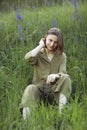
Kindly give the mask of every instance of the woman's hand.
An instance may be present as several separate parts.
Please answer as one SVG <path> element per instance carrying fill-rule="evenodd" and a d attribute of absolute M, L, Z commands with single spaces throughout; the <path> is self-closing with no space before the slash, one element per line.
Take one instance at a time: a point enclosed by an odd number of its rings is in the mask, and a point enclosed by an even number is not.
<path fill-rule="evenodd" d="M 45 38 L 41 38 L 40 43 L 39 41 L 39 45 L 42 45 L 40 46 L 45 47 Z"/>
<path fill-rule="evenodd" d="M 48 75 L 46 83 L 49 84 L 51 84 L 55 82 L 56 80 L 60 78 L 60 75 L 58 74 L 52 74 Z"/>

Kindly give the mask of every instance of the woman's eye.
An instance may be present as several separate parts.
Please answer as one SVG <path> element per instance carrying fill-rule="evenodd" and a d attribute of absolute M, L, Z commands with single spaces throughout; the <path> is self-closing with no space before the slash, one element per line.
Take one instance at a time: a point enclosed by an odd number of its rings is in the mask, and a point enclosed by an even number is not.
<path fill-rule="evenodd" d="M 57 44 L 57 42 L 54 43 Z"/>
<path fill-rule="evenodd" d="M 49 41 L 52 42 L 51 38 Z"/>

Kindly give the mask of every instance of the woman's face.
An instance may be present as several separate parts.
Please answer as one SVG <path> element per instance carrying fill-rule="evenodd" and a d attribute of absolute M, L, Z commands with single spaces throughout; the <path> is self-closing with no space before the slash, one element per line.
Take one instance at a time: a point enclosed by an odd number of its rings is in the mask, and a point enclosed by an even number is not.
<path fill-rule="evenodd" d="M 55 52 L 55 51 L 58 46 L 58 37 L 57 36 L 52 34 L 48 34 L 46 38 L 46 46 L 48 51 L 51 52 Z"/>

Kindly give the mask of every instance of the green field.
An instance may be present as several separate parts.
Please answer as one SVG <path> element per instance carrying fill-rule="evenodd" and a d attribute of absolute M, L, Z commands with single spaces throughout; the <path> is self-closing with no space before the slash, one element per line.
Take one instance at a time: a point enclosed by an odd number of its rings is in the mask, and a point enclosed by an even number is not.
<path fill-rule="evenodd" d="M 0 13 L 0 130 L 87 130 L 87 10 L 87 2 L 81 4 L 80 3 L 75 8 L 71 3 L 62 5 L 57 5 L 50 7 L 43 6 L 43 8 L 39 8 L 29 9 L 28 8 L 18 9 L 16 11 L 12 11 L 4 13 Z M 71 77 L 72 81 L 72 93 L 69 102 L 61 115 L 58 112 L 56 106 L 49 105 L 48 107 L 45 107 L 43 103 L 42 103 L 41 107 L 36 109 L 32 114 L 30 119 L 26 121 L 23 120 L 21 114 L 19 110 L 19 105 L 24 90 L 29 83 L 31 83 L 33 71 L 33 69 L 24 59 L 25 54 L 34 47 L 38 45 L 39 41 L 44 35 L 50 27 L 58 27 L 62 30 L 64 39 L 64 50 L 67 56 L 67 71 Z"/>

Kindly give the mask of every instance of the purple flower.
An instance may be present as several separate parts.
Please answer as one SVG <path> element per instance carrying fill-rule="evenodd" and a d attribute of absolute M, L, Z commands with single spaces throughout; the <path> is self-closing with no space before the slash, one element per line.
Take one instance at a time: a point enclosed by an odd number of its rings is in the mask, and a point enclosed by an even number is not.
<path fill-rule="evenodd" d="M 20 25 L 18 25 L 18 36 L 19 40 L 23 41 L 24 39 L 23 31 L 23 27 Z"/>
<path fill-rule="evenodd" d="M 74 8 L 77 8 L 77 3 L 76 0 L 73 4 Z"/>
<path fill-rule="evenodd" d="M 51 24 L 53 28 L 54 27 L 57 27 L 58 26 L 58 22 L 56 18 L 54 18 Z"/>
<path fill-rule="evenodd" d="M 23 29 L 21 25 L 18 25 L 18 34 L 21 34 Z"/>
<path fill-rule="evenodd" d="M 16 19 L 21 21 L 23 18 L 22 14 L 21 16 L 19 10 L 20 9 L 16 9 Z"/>
<path fill-rule="evenodd" d="M 77 4 L 76 0 L 72 0 L 73 5 L 76 10 L 77 8 Z"/>
<path fill-rule="evenodd" d="M 22 20 L 22 16 L 20 14 L 16 14 L 16 19 L 18 20 Z"/>

